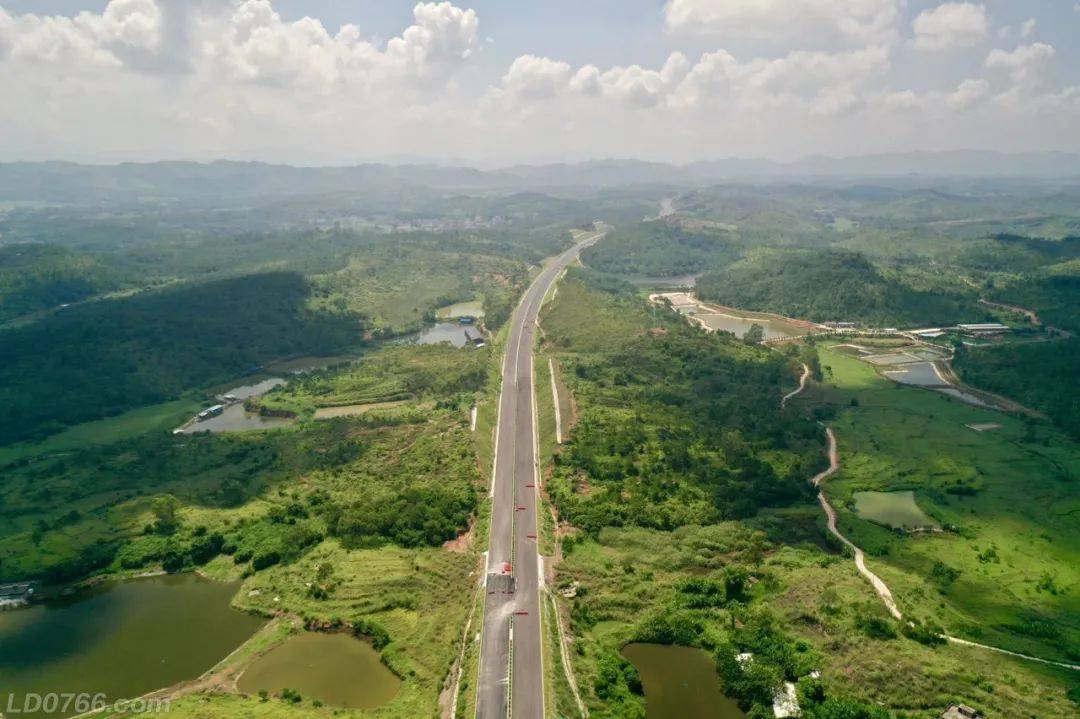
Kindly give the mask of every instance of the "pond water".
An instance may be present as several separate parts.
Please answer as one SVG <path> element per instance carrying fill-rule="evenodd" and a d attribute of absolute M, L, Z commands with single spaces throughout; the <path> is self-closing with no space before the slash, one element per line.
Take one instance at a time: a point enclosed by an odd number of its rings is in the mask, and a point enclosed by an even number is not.
<path fill-rule="evenodd" d="M 895 528 L 908 529 L 929 528 L 939 528 L 938 524 L 917 505 L 913 491 L 898 491 L 890 492 L 863 491 L 854 493 L 856 513 L 860 518 Z"/>
<path fill-rule="evenodd" d="M 255 694 L 262 690 L 275 695 L 286 688 L 298 691 L 304 699 L 318 699 L 330 706 L 357 709 L 368 709 L 384 704 L 396 697 L 401 681 L 381 661 L 379 653 L 368 643 L 346 634 L 303 632 L 292 637 L 255 661 L 240 677 L 237 687 L 244 693 Z"/>
<path fill-rule="evenodd" d="M 263 417 L 257 413 L 247 412 L 242 402 L 228 405 L 220 415 L 201 421 L 196 421 L 182 428 L 182 433 L 189 434 L 201 432 L 222 432 L 248 430 L 270 429 L 291 424 L 296 420 L 291 418 L 279 417 Z"/>
<path fill-rule="evenodd" d="M 973 406 L 988 409 L 999 409 L 995 406 L 985 401 L 974 395 L 959 389 L 952 387 L 937 388 L 936 390 Z"/>
<path fill-rule="evenodd" d="M 777 320 L 761 318 L 762 319 L 735 316 L 730 314 L 700 312 L 695 315 L 704 322 L 710 329 L 730 332 L 741 339 L 754 324 L 759 325 L 764 329 L 764 339 L 776 339 L 804 335 L 807 331 L 791 324 Z"/>
<path fill-rule="evenodd" d="M 456 322 L 442 322 L 435 325 L 407 339 L 409 344 L 436 344 L 442 342 L 448 342 L 457 347 L 464 347 L 466 343 L 465 327 Z"/>
<path fill-rule="evenodd" d="M 9 706 L 22 707 L 26 693 L 103 693 L 112 701 L 130 698 L 201 675 L 260 629 L 265 620 L 232 609 L 229 604 L 239 584 L 207 581 L 191 573 L 106 583 L 62 600 L 44 602 L 25 609 L 0 613 L 0 708 L 6 710 Z M 18 716 L 65 717 L 75 713 L 73 708 L 66 713 L 22 713 Z"/>
<path fill-rule="evenodd" d="M 286 384 L 286 380 L 278 377 L 273 377 L 251 384 L 239 386 L 226 391 L 222 395 L 232 395 L 241 400 L 260 396 L 268 392 L 275 387 Z"/>
<path fill-rule="evenodd" d="M 915 362 L 914 358 L 907 354 L 899 353 L 901 354 L 879 354 L 869 355 L 863 358 L 868 362 L 877 365 L 896 365 L 907 364 Z"/>
<path fill-rule="evenodd" d="M 713 658 L 707 653 L 696 648 L 640 643 L 624 646 L 622 653 L 636 668 L 644 686 L 647 719 L 745 719 L 745 715 L 733 700 L 724 695 Z"/>
<path fill-rule="evenodd" d="M 932 363 L 928 362 L 905 364 L 902 369 L 886 371 L 885 376 L 900 383 L 920 386 L 935 387 L 947 387 L 948 383 L 938 375 Z"/>

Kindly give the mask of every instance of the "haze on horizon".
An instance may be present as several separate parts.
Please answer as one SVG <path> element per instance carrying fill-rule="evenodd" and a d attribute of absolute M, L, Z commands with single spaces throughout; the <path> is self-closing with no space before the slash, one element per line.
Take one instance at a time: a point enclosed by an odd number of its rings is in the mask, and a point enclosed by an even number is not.
<path fill-rule="evenodd" d="M 681 162 L 729 157 L 793 158 L 814 154 L 853 155 L 914 150 L 1080 151 L 1080 4 L 1069 0 L 950 2 L 919 0 L 611 0 L 591 3 L 482 0 L 429 3 L 313 0 L 0 0 L 0 161 L 65 159 L 88 162 L 237 159 L 312 165 L 424 159 L 491 166 L 615 157 Z"/>

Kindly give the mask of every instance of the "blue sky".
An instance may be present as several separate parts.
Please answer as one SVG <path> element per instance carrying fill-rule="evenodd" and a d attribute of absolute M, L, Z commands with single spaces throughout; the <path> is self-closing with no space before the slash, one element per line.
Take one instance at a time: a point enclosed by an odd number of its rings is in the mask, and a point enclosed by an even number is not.
<path fill-rule="evenodd" d="M 734 156 L 788 158 L 810 153 L 847 154 L 919 149 L 1080 150 L 1080 6 L 1073 0 L 995 0 L 948 2 L 937 0 L 614 0 L 528 2 L 485 0 L 423 3 L 365 0 L 0 0 L 0 88 L 11 110 L 0 115 L 0 160 L 62 158 L 96 161 L 226 157 L 309 163 L 344 163 L 392 158 L 462 159 L 483 164 L 572 160 L 613 156 L 678 161 Z"/>

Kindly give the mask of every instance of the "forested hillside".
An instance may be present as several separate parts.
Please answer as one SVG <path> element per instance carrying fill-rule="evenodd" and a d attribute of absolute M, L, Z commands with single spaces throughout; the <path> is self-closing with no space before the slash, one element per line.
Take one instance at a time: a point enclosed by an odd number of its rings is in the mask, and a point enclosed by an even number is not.
<path fill-rule="evenodd" d="M 606 526 L 638 525 L 664 529 L 756 514 L 759 507 L 787 504 L 803 496 L 803 480 L 820 459 L 818 430 L 812 423 L 780 412 L 781 385 L 793 372 L 788 359 L 774 352 L 745 345 L 729 337 L 705 334 L 673 314 L 652 329 L 650 314 L 631 286 L 578 269 L 567 276 L 553 308 L 542 320 L 553 351 L 564 357 L 570 386 L 582 410 L 581 419 L 564 451 L 559 456 L 550 491 L 563 518 L 593 533 Z M 780 447 L 788 451 L 779 463 L 766 460 Z"/>
<path fill-rule="evenodd" d="M 1080 337 L 1061 341 L 1029 343 L 1014 343 L 959 350 L 953 364 L 964 380 L 974 386 L 1002 394 L 1034 409 L 1045 412 L 1053 421 L 1075 438 L 1080 438 L 1080 353 Z"/>
<path fill-rule="evenodd" d="M 992 291 L 990 296 L 992 300 L 1036 310 L 1043 323 L 1075 332 L 1080 332 L 1080 262 L 1072 261 L 1052 267 L 1045 271 L 1031 275 L 1018 282 Z"/>
<path fill-rule="evenodd" d="M 637 642 L 698 648 L 708 651 L 707 663 L 720 669 L 725 693 L 753 716 L 771 716 L 774 690 L 822 665 L 820 650 L 797 638 L 770 612 L 778 597 L 797 583 L 796 572 L 807 564 L 825 567 L 833 561 L 813 543 L 818 531 L 808 482 L 824 462 L 820 427 L 800 412 L 780 409 L 780 396 L 796 377 L 796 356 L 747 345 L 726 334 L 707 334 L 671 312 L 655 317 L 629 285 L 590 271 L 571 271 L 542 319 L 546 339 L 544 350 L 556 359 L 580 418 L 555 456 L 547 487 L 561 521 L 562 561 L 557 564 L 556 585 L 568 594 L 570 634 L 575 637 L 573 663 L 585 702 L 594 716 L 644 717 L 641 678 L 629 660 Z M 879 719 L 888 713 L 844 696 L 834 680 L 816 683 L 803 700 L 803 717 Z M 753 653 L 753 667 L 740 666 L 733 658 L 743 652 Z"/>
<path fill-rule="evenodd" d="M 861 254 L 838 250 L 762 250 L 720 271 L 702 276 L 698 282 L 698 294 L 701 299 L 750 310 L 769 311 L 812 321 L 853 321 L 875 326 L 903 326 L 949 324 L 980 319 L 985 313 L 970 296 L 916 290 L 881 272 Z"/>
<path fill-rule="evenodd" d="M 41 310 L 51 309 L 63 304 L 75 302 L 118 287 L 120 274 L 104 265 L 96 258 L 56 246 L 34 243 L 23 243 L 11 245 L 0 245 L 0 323 Z"/>
<path fill-rule="evenodd" d="M 675 223 L 660 220 L 629 225 L 615 230 L 605 240 L 584 251 L 582 257 L 584 263 L 598 271 L 615 274 L 665 277 L 692 274 L 726 265 L 738 258 L 740 251 L 730 233 L 716 230 L 705 232 L 692 232 Z"/>
<path fill-rule="evenodd" d="M 212 282 L 73 307 L 26 326 L 2 331 L 0 338 L 0 404 L 6 409 L 0 416 L 0 443 L 41 437 L 75 423 L 115 414 L 136 407 L 173 398 L 189 389 L 230 379 L 270 360 L 297 353 L 318 354 L 361 343 L 364 327 L 358 316 L 308 310 L 308 282 L 294 273 L 268 273 Z"/>

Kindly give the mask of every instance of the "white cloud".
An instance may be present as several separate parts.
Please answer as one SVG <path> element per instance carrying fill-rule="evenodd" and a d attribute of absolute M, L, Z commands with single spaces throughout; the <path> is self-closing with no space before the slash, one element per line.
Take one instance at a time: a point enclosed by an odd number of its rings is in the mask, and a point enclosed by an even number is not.
<path fill-rule="evenodd" d="M 946 100 L 953 109 L 965 109 L 974 106 L 989 96 L 990 90 L 990 82 L 980 77 L 979 79 L 968 79 L 961 82 L 955 90 L 947 96 Z"/>
<path fill-rule="evenodd" d="M 939 117 L 970 109 L 990 98 L 991 84 L 983 78 L 963 80 L 953 91 L 930 91 L 921 94 L 911 90 L 894 91 L 882 94 L 873 100 L 875 105 L 888 111 L 914 111 Z"/>
<path fill-rule="evenodd" d="M 64 62 L 76 68 L 90 66 L 121 66 L 124 53 L 137 52 L 153 52 L 161 43 L 162 13 L 155 0 L 111 0 L 101 14 L 84 11 L 74 16 L 46 16 L 26 14 L 13 17 L 0 7 L 0 56 L 7 54 L 17 59 L 50 63 Z"/>
<path fill-rule="evenodd" d="M 1054 47 L 1044 43 L 1038 42 L 1032 44 L 1020 45 L 1011 51 L 996 49 L 992 50 L 987 57 L 984 64 L 989 69 L 1007 72 L 1015 84 L 1024 84 L 1030 82 L 1038 72 L 1056 53 Z"/>
<path fill-rule="evenodd" d="M 928 51 L 940 51 L 973 46 L 985 39 L 988 33 L 989 24 L 984 6 L 966 2 L 960 3 L 945 3 L 931 10 L 925 10 L 912 22 L 916 38 L 915 44 L 918 49 Z"/>
<path fill-rule="evenodd" d="M 689 60 L 681 53 L 673 53 L 660 70 L 647 69 L 638 65 L 613 67 L 603 72 L 594 65 L 586 65 L 574 72 L 568 63 L 531 55 L 524 55 L 515 59 L 502 79 L 501 89 L 519 98 L 530 100 L 543 100 L 566 94 L 606 98 L 634 107 L 651 107 L 662 103 L 670 93 L 686 76 L 690 69 Z"/>
<path fill-rule="evenodd" d="M 1035 18 L 1031 18 L 1021 23 L 1021 39 L 1029 39 L 1034 33 L 1037 25 L 1037 21 Z"/>
<path fill-rule="evenodd" d="M 721 36 L 745 19 L 747 36 L 786 41 L 764 52 L 762 43 L 716 42 L 699 54 L 673 52 L 662 62 L 603 65 L 524 54 L 505 66 L 492 67 L 497 55 L 485 47 L 476 12 L 444 2 L 415 4 L 411 21 L 387 41 L 373 41 L 361 15 L 354 23 L 330 29 L 317 19 L 288 16 L 271 0 L 112 0 L 100 11 L 58 15 L 0 13 L 0 159 L 69 157 L 96 160 L 226 157 L 340 164 L 397 154 L 468 157 L 500 162 L 632 155 L 674 160 L 726 155 L 840 153 L 911 148 L 932 138 L 943 146 L 1057 145 L 1080 150 L 1080 88 L 1042 86 L 1040 70 L 1054 55 L 1054 48 L 1031 40 L 985 56 L 986 79 L 956 74 L 958 65 L 946 57 L 920 57 L 935 91 L 893 86 L 892 63 L 908 67 L 914 44 L 893 42 L 902 0 L 715 0 L 711 3 L 674 0 L 666 7 L 671 30 L 690 30 L 687 23 Z M 968 42 L 935 29 L 933 42 Z M 498 77 L 489 87 L 482 77 Z"/>
<path fill-rule="evenodd" d="M 571 80 L 571 68 L 568 63 L 555 61 L 548 58 L 531 55 L 524 55 L 515 59 L 502 79 L 503 86 L 512 94 L 531 99 L 541 99 L 553 97 L 565 90 Z"/>
<path fill-rule="evenodd" d="M 615 66 L 605 71 L 588 64 L 575 71 L 568 63 L 531 55 L 517 57 L 494 92 L 500 96 L 506 94 L 527 101 L 546 101 L 570 96 L 591 97 L 638 109 L 659 107 L 686 108 L 731 101 L 757 107 L 774 106 L 798 106 L 819 114 L 831 115 L 848 111 L 860 103 L 859 89 L 869 80 L 882 75 L 889 67 L 889 50 L 882 45 L 848 52 L 799 51 L 777 58 L 740 61 L 724 50 L 703 54 L 695 64 L 680 52 L 672 53 L 660 69 L 650 69 L 639 65 Z"/>
<path fill-rule="evenodd" d="M 751 37 L 763 39 L 776 39 L 832 36 L 864 42 L 878 42 L 892 33 L 899 14 L 899 0 L 669 0 L 665 8 L 666 26 L 673 31 L 731 37 Z"/>
<path fill-rule="evenodd" d="M 219 63 L 239 80 L 270 84 L 302 84 L 327 87 L 340 82 L 370 84 L 387 79 L 426 79 L 441 76 L 471 56 L 478 46 L 478 20 L 474 11 L 461 9 L 448 3 L 418 3 L 413 10 L 415 24 L 387 43 L 384 51 L 362 39 L 359 28 L 352 24 L 344 25 L 332 36 L 317 19 L 305 17 L 293 22 L 284 21 L 269 0 L 243 0 L 225 22 L 214 14 L 202 18 L 200 34 L 205 38 L 202 45 L 204 60 Z"/>

